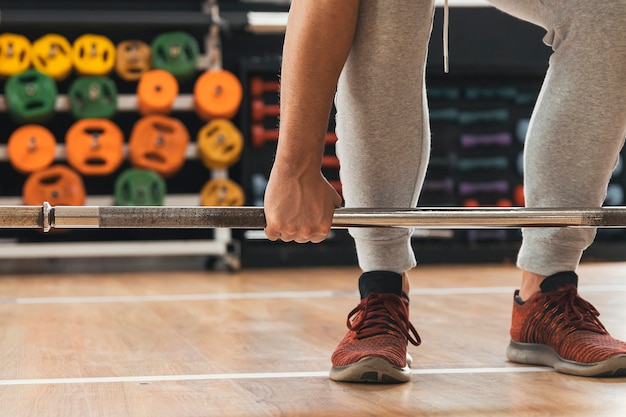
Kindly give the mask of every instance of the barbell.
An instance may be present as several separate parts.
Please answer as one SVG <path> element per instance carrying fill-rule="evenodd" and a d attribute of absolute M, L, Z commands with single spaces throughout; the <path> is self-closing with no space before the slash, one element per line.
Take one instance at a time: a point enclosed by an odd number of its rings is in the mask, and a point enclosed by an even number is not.
<path fill-rule="evenodd" d="M 53 206 L 44 202 L 42 206 L 0 206 L 0 228 L 31 228 L 47 231 L 53 228 L 64 229 L 105 228 L 136 228 L 185 229 L 208 228 L 261 229 L 265 227 L 265 216 L 263 207 L 238 207 L 174 206 L 165 207 L 143 206 L 130 207 L 124 206 Z M 382 227 L 455 229 L 544 227 L 626 227 L 626 207 L 577 208 L 437 208 L 391 208 L 387 209 L 337 208 L 332 221 L 333 228 L 363 227 Z"/>

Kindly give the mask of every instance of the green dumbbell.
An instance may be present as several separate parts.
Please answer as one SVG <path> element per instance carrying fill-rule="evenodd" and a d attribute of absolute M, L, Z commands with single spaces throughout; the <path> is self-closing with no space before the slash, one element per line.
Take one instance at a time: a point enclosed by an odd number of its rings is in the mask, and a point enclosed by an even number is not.
<path fill-rule="evenodd" d="M 166 184 L 160 175 L 153 171 L 140 169 L 135 169 L 131 168 L 124 171 L 116 180 L 114 186 L 114 204 L 120 206 L 162 206 L 166 193 Z"/>
<path fill-rule="evenodd" d="M 56 82 L 50 77 L 34 69 L 31 69 L 10 77 L 5 84 L 5 97 L 7 104 L 8 112 L 14 121 L 19 124 L 32 123 L 44 123 L 51 119 L 54 114 L 57 91 Z"/>
<path fill-rule="evenodd" d="M 115 115 L 117 108 L 117 89 L 113 80 L 109 78 L 100 76 L 89 76 L 76 79 L 69 88 L 68 95 L 71 112 L 76 119 L 95 118 L 111 118 Z"/>
<path fill-rule="evenodd" d="M 180 31 L 164 32 L 156 37 L 151 44 L 152 58 L 152 64 L 153 68 L 162 69 L 171 73 L 181 82 L 191 79 L 195 73 L 199 55 L 199 45 L 196 39 L 188 33 Z"/>

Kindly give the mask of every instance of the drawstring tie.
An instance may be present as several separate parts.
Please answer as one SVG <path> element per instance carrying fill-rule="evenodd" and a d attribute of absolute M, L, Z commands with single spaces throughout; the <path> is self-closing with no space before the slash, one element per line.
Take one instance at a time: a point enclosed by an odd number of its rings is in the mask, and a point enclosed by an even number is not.
<path fill-rule="evenodd" d="M 444 0 L 444 11 L 443 34 L 443 50 L 444 68 L 444 72 L 447 73 L 449 72 L 449 7 L 448 0 Z"/>

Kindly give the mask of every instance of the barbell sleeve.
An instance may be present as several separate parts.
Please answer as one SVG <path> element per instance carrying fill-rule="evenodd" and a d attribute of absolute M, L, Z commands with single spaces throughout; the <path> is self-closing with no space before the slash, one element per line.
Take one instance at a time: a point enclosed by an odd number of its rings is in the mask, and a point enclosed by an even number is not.
<path fill-rule="evenodd" d="M 44 228 L 44 216 L 44 206 L 0 206 L 0 228 L 34 228 L 39 229 Z"/>

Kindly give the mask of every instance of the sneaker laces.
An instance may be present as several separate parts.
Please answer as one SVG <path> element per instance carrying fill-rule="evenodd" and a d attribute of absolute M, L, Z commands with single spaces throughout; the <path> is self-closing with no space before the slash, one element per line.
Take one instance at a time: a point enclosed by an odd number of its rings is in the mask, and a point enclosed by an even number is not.
<path fill-rule="evenodd" d="M 587 330 L 602 334 L 608 334 L 607 330 L 600 321 L 598 317 L 600 314 L 596 308 L 590 303 L 578 296 L 576 287 L 569 285 L 560 288 L 554 291 L 554 302 L 560 311 L 562 308 L 564 321 L 575 329 L 573 330 Z"/>
<path fill-rule="evenodd" d="M 348 315 L 347 324 L 348 329 L 356 332 L 359 339 L 385 334 L 401 335 L 411 343 L 416 346 L 421 345 L 421 340 L 416 330 L 409 320 L 408 312 L 399 296 L 394 294 L 377 294 L 375 293 L 362 300 Z"/>

